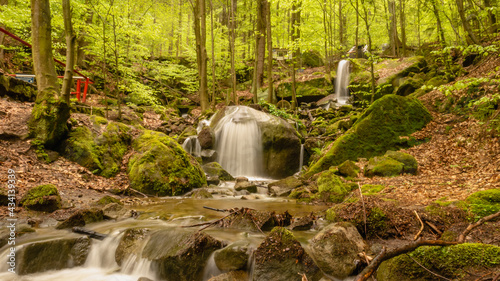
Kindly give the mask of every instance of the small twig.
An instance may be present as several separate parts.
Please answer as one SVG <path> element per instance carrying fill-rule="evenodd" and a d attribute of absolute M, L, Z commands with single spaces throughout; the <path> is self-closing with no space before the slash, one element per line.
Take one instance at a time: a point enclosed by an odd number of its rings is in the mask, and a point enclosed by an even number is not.
<path fill-rule="evenodd" d="M 362 199 L 362 203 L 364 218 L 364 228 L 365 236 L 367 236 L 367 218 L 365 205 L 364 200 L 362 193 L 361 187 L 360 186 L 358 182 L 358 187 L 360 195 L 361 201 Z"/>
<path fill-rule="evenodd" d="M 148 198 L 148 196 L 147 195 L 132 188 L 129 188 L 129 190 L 139 194 L 146 198 Z"/>
<path fill-rule="evenodd" d="M 297 273 L 302 277 L 301 281 L 308 281 L 307 277 L 305 273 Z"/>
<path fill-rule="evenodd" d="M 228 210 L 226 209 L 219 209 L 206 206 L 203 206 L 203 208 L 219 212 L 228 212 Z"/>
<path fill-rule="evenodd" d="M 425 221 L 426 224 L 434 230 L 437 234 L 441 235 L 442 233 L 442 231 L 441 231 L 432 223 L 428 221 Z"/>
<path fill-rule="evenodd" d="M 405 255 L 408 257 L 416 263 L 425 270 L 434 275 L 443 279 L 450 281 L 452 281 L 452 280 L 438 274 L 433 272 L 432 271 L 428 269 L 416 260 L 409 255 L 407 254 Z"/>
<path fill-rule="evenodd" d="M 492 281 L 496 281 L 500 280 L 500 273 L 498 273 L 493 279 Z"/>
<path fill-rule="evenodd" d="M 475 228 L 490 220 L 500 217 L 500 211 L 496 213 L 482 218 L 480 220 L 473 224 L 470 224 L 459 237 L 458 240 L 459 243 L 463 243 L 468 234 Z"/>
<path fill-rule="evenodd" d="M 414 212 L 421 225 L 421 227 L 418 233 L 415 235 L 414 240 L 418 240 L 417 239 L 420 235 L 422 232 L 424 228 L 424 224 L 420 218 L 417 212 L 414 209 Z"/>

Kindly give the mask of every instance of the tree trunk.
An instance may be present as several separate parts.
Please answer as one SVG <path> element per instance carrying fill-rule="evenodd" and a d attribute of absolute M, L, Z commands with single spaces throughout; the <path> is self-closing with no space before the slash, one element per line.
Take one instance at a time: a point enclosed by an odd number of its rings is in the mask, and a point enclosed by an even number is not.
<path fill-rule="evenodd" d="M 300 16 L 300 11 L 302 3 L 301 0 L 294 0 L 292 3 L 291 26 L 292 26 L 292 40 L 293 44 L 292 57 L 292 99 L 291 101 L 292 109 L 295 109 L 297 106 L 296 91 L 296 72 L 297 62 L 300 56 L 300 48 L 296 45 L 300 42 L 297 41 L 300 40 L 300 25 L 301 21 Z"/>
<path fill-rule="evenodd" d="M 402 56 L 405 57 L 406 55 L 406 34 L 405 25 L 406 27 L 405 20 L 405 0 L 400 0 L 400 23 L 402 46 Z"/>
<path fill-rule="evenodd" d="M 256 33 L 255 58 L 255 65 L 254 70 L 252 91 L 253 95 L 253 99 L 254 103 L 258 103 L 258 92 L 262 85 L 263 81 L 264 68 L 265 54 L 266 32 L 266 12 L 267 0 L 257 0 L 257 10 Z"/>
<path fill-rule="evenodd" d="M 57 147 L 59 143 L 66 135 L 68 130 L 67 123 L 70 113 L 69 105 L 60 94 L 60 89 L 57 82 L 57 77 L 52 54 L 50 5 L 49 0 L 31 0 L 32 37 L 33 43 L 33 63 L 37 84 L 38 93 L 29 123 L 30 134 L 42 144 L 49 148 Z"/>
<path fill-rule="evenodd" d="M 215 43 L 214 32 L 213 7 L 213 0 L 210 0 L 210 8 L 211 28 L 211 44 L 212 52 L 211 50 L 212 62 L 212 95 L 211 93 L 212 99 L 212 108 L 215 109 L 216 101 L 216 95 L 215 97 L 216 89 L 216 75 L 215 70 L 216 72 L 215 63 L 216 65 L 215 56 Z"/>
<path fill-rule="evenodd" d="M 488 12 L 488 16 L 490 27 L 489 26 L 489 31 L 492 35 L 493 34 L 498 32 L 498 28 L 497 19 L 494 11 L 492 11 L 492 7 L 491 0 L 484 0 L 484 5 L 486 8 Z"/>
<path fill-rule="evenodd" d="M 207 63 L 206 40 L 206 13 L 205 0 L 196 0 L 194 7 L 194 21 L 196 44 L 197 61 L 199 78 L 199 91 L 201 110 L 204 111 L 208 109 L 209 105 L 207 91 Z"/>
<path fill-rule="evenodd" d="M 431 0 L 431 3 L 433 8 L 433 12 L 436 18 L 437 23 L 437 27 L 440 40 L 443 47 L 446 46 L 445 36 L 444 35 L 444 31 L 442 27 L 441 20 L 439 15 L 439 11 L 435 2 L 437 0 Z"/>
<path fill-rule="evenodd" d="M 394 1 L 388 1 L 388 8 L 390 15 L 390 43 L 392 50 L 392 55 L 395 56 L 399 56 L 400 41 L 398 36 L 397 29 L 396 5 Z"/>
<path fill-rule="evenodd" d="M 237 95 L 236 91 L 237 87 L 236 82 L 237 84 L 235 69 L 235 56 L 236 50 L 235 50 L 236 28 L 236 16 L 235 12 L 236 12 L 235 6 L 237 5 L 236 1 L 230 0 L 230 6 L 229 29 L 230 52 L 231 60 L 231 69 L 232 93 L 233 101 L 235 104 L 239 104 L 239 101 L 237 99 Z"/>
<path fill-rule="evenodd" d="M 0 48 L 0 67 L 4 67 L 4 48 Z M 0 32 L 0 45 L 3 45 L 5 36 L 6 35 L 2 32 Z M 0 0 L 0 6 L 7 5 L 8 5 L 8 0 Z M 5 26 L 1 24 L 0 23 L 0 27 L 5 28 Z"/>
<path fill-rule="evenodd" d="M 463 0 L 456 0 L 458 11 L 462 24 L 463 27 L 472 43 L 476 44 L 480 44 L 480 42 L 476 35 L 474 33 L 465 15 L 464 7 L 463 4 Z"/>
<path fill-rule="evenodd" d="M 359 58 L 357 49 L 359 45 L 359 12 L 358 14 L 359 8 L 359 0 L 356 0 L 356 8 L 355 6 L 356 12 L 356 21 L 355 38 L 356 54 L 356 58 Z"/>
<path fill-rule="evenodd" d="M 271 20 L 271 4 L 268 0 L 267 3 L 267 22 L 266 20 L 267 26 L 267 30 L 268 62 L 268 69 L 267 73 L 268 79 L 268 102 L 272 104 L 273 102 L 274 104 L 273 97 L 273 59 L 272 45 Z"/>
<path fill-rule="evenodd" d="M 75 48 L 76 36 L 73 29 L 72 24 L 72 18 L 71 13 L 70 0 L 63 0 L 62 2 L 63 14 L 66 38 L 67 49 L 66 54 L 66 64 L 64 78 L 62 88 L 62 95 L 66 103 L 70 103 L 70 93 L 72 82 L 73 73 L 73 69 L 75 64 Z"/>
<path fill-rule="evenodd" d="M 179 9 L 178 16 L 178 33 L 176 45 L 176 58 L 179 59 L 179 57 L 181 54 L 180 46 L 182 39 L 182 14 L 183 0 L 179 0 L 179 4 L 178 5 Z M 213 27 L 212 26 L 212 29 L 213 31 Z M 213 24 L 211 25 L 213 26 Z"/>

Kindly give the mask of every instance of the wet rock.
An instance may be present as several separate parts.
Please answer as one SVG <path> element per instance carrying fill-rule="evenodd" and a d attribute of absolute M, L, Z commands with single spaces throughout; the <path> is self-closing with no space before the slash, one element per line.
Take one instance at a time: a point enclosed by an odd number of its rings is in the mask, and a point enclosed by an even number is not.
<path fill-rule="evenodd" d="M 26 234 L 36 232 L 30 225 L 26 224 L 20 224 L 16 226 L 15 235 L 15 237 L 18 238 Z M 0 230 L 0 248 L 8 244 L 9 241 L 13 240 L 8 238 L 11 238 L 11 233 L 9 227 L 3 227 L 1 232 Z"/>
<path fill-rule="evenodd" d="M 261 211 L 253 209 L 245 208 L 235 209 L 233 213 L 229 216 L 225 218 L 221 221 L 220 226 L 225 227 L 229 227 L 238 229 L 242 230 L 253 231 L 267 231 L 271 229 L 276 226 L 286 226 L 290 225 L 292 217 L 286 210 L 284 213 L 276 213 L 273 211 Z"/>
<path fill-rule="evenodd" d="M 206 164 L 202 166 L 202 168 L 207 175 L 209 177 L 213 177 L 217 176 L 219 180 L 226 181 L 231 181 L 235 180 L 232 175 L 231 175 L 225 170 L 221 167 L 219 163 L 215 162 L 211 162 Z"/>
<path fill-rule="evenodd" d="M 215 142 L 215 136 L 213 130 L 208 126 L 204 126 L 202 130 L 198 133 L 198 140 L 202 149 L 211 149 L 213 146 Z"/>
<path fill-rule="evenodd" d="M 245 271 L 233 271 L 225 273 L 211 278 L 207 281 L 248 281 L 248 273 Z"/>
<path fill-rule="evenodd" d="M 128 218 L 132 217 L 132 211 L 127 209 L 122 205 L 124 204 L 113 203 L 109 203 L 102 209 L 104 216 L 113 219 L 117 219 Z"/>
<path fill-rule="evenodd" d="M 37 211 L 52 212 L 56 210 L 61 208 L 61 199 L 58 191 L 56 187 L 51 184 L 46 185 L 41 185 L 33 188 L 28 191 L 22 198 L 20 202 L 21 205 L 28 209 Z"/>
<path fill-rule="evenodd" d="M 296 239 L 291 232 L 281 227 L 276 227 L 271 232 L 259 246 L 255 252 L 255 260 L 253 276 L 255 280 L 266 280 L 281 281 L 300 280 L 298 273 L 304 273 L 309 281 L 319 281 L 323 275 L 310 256 L 306 252 L 301 245 Z"/>
<path fill-rule="evenodd" d="M 19 249 L 17 254 L 18 260 L 18 274 L 23 275 L 52 270 L 58 270 L 66 268 L 70 268 L 83 265 L 89 253 L 91 245 L 91 240 L 87 237 L 83 237 L 79 238 L 73 238 L 50 240 L 51 241 L 36 242 L 29 244 Z"/>
<path fill-rule="evenodd" d="M 34 102 L 36 98 L 37 94 L 37 89 L 33 84 L 14 78 L 4 75 L 0 75 L 0 96 L 8 96 L 14 99 L 22 101 L 29 101 Z"/>
<path fill-rule="evenodd" d="M 295 217 L 292 221 L 292 222 L 288 228 L 288 229 L 297 231 L 301 231 L 310 230 L 314 224 L 316 218 L 314 214 L 310 214 L 310 215 L 302 217 Z"/>
<path fill-rule="evenodd" d="M 272 196 L 277 196 L 279 197 L 284 196 L 288 196 L 291 192 L 294 189 L 299 187 L 303 185 L 303 182 L 299 179 L 293 176 L 280 180 L 272 183 L 271 182 L 268 186 L 269 192 Z"/>
<path fill-rule="evenodd" d="M 131 187 L 144 193 L 162 196 L 181 195 L 193 189 L 206 185 L 206 177 L 199 164 L 191 155 L 187 154 L 181 146 L 176 141 L 162 133 L 146 130 L 133 142 L 133 146 L 137 153 L 132 156 L 129 162 L 129 176 L 131 183 Z"/>
<path fill-rule="evenodd" d="M 207 260 L 212 252 L 221 248 L 222 244 L 221 242 L 202 232 L 189 232 L 176 229 L 167 229 L 154 232 L 145 246 L 141 257 L 151 260 L 157 265 L 159 277 L 162 279 L 183 281 L 200 280 Z"/>
<path fill-rule="evenodd" d="M 356 227 L 349 223 L 335 223 L 326 227 L 317 234 L 314 238 L 310 240 L 310 245 L 311 255 L 323 272 L 336 278 L 343 279 L 353 274 L 356 268 L 357 261 L 359 260 L 358 253 L 363 252 L 365 244 Z"/>
<path fill-rule="evenodd" d="M 356 178 L 358 175 L 358 174 L 360 171 L 359 167 L 352 161 L 351 160 L 347 160 L 338 166 L 338 171 L 341 176 L 348 177 Z"/>
<path fill-rule="evenodd" d="M 141 277 L 136 281 L 155 281 L 153 280 L 152 280 L 146 277 Z"/>
<path fill-rule="evenodd" d="M 118 265 L 122 265 L 126 258 L 133 254 L 139 255 L 139 251 L 142 247 L 143 243 L 147 238 L 151 232 L 151 229 L 141 228 L 132 228 L 126 230 L 123 236 L 120 241 L 115 253 L 115 260 Z"/>
<path fill-rule="evenodd" d="M 251 193 L 257 193 L 257 185 L 251 182 L 247 181 L 239 181 L 241 182 L 236 182 L 234 188 L 237 191 L 245 190 Z"/>
<path fill-rule="evenodd" d="M 210 149 L 203 149 L 200 154 L 203 163 L 209 163 L 214 162 L 217 158 L 217 151 Z"/>
<path fill-rule="evenodd" d="M 212 194 L 205 188 L 199 188 L 201 189 L 193 190 L 195 191 L 191 194 L 191 198 L 201 199 L 212 198 L 213 198 Z"/>
<path fill-rule="evenodd" d="M 242 240 L 231 244 L 222 249 L 215 251 L 214 256 L 215 263 L 218 268 L 223 272 L 230 271 L 234 271 L 242 269 L 245 269 L 249 258 L 250 250 L 250 242 Z"/>
<path fill-rule="evenodd" d="M 104 220 L 104 213 L 102 209 L 97 209 L 93 208 L 89 209 L 80 210 L 75 213 L 58 225 L 56 228 L 59 229 L 71 228 L 77 226 L 84 226 L 87 224 Z"/>
<path fill-rule="evenodd" d="M 96 204 L 100 206 L 105 206 L 111 203 L 116 203 L 122 205 L 124 204 L 118 199 L 114 197 L 110 196 L 107 195 L 98 200 L 98 202 Z"/>
<path fill-rule="evenodd" d="M 356 160 L 361 157 L 368 158 L 378 155 L 383 155 L 386 151 L 397 148 L 410 146 L 412 143 L 412 139 L 403 139 L 399 136 L 406 136 L 422 128 L 430 121 L 432 117 L 425 107 L 416 99 L 393 95 L 386 95 L 380 99 L 376 100 L 361 116 L 351 129 L 341 137 L 336 140 L 331 147 L 307 172 L 306 176 L 311 176 L 332 166 L 338 165 L 347 160 Z"/>
<path fill-rule="evenodd" d="M 220 182 L 220 180 L 218 176 L 207 176 L 207 183 L 210 187 L 212 185 L 217 186 Z"/>

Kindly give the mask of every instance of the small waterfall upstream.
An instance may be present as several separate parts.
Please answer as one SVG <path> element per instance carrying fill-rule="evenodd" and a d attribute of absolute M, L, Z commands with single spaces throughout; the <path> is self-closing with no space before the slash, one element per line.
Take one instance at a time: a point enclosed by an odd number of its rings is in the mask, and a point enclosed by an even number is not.
<path fill-rule="evenodd" d="M 298 172 L 301 172 L 302 170 L 304 158 L 304 144 L 301 144 L 300 155 L 299 164 L 299 168 Z"/>
<path fill-rule="evenodd" d="M 257 122 L 255 118 L 252 114 L 252 109 L 244 106 L 236 106 L 228 109 L 226 116 L 221 119 L 215 129 L 216 141 L 216 149 L 218 153 L 218 163 L 233 176 L 237 176 L 258 177 L 263 175 L 262 167 L 263 163 L 263 150 L 260 130 Z"/>
<path fill-rule="evenodd" d="M 350 68 L 350 64 L 348 60 L 341 60 L 339 63 L 337 71 L 337 76 L 335 86 L 335 92 L 338 105 L 339 104 L 346 104 L 349 97 L 349 93 L 348 91 L 350 71 L 349 68 Z"/>

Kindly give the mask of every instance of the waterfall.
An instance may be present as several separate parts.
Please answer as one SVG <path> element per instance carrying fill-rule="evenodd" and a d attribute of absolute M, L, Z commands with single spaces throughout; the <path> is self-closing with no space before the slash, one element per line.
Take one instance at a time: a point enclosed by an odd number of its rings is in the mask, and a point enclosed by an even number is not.
<path fill-rule="evenodd" d="M 338 105 L 339 104 L 346 104 L 347 101 L 349 97 L 348 87 L 349 85 L 349 77 L 350 73 L 349 68 L 350 64 L 348 60 L 341 60 L 339 63 L 337 71 L 337 75 L 335 89 L 336 97 Z"/>
<path fill-rule="evenodd" d="M 199 157 L 201 154 L 201 147 L 199 142 L 197 136 L 190 136 L 183 142 L 182 146 L 185 151 L 192 155 L 196 157 Z"/>
<path fill-rule="evenodd" d="M 256 120 L 252 113 L 252 109 L 244 106 L 236 106 L 227 108 L 227 114 L 219 122 L 215 129 L 216 141 L 216 146 L 218 154 L 218 163 L 233 176 L 237 176 L 258 177 L 263 175 L 262 167 L 263 163 L 263 153 L 260 129 Z"/>
<path fill-rule="evenodd" d="M 301 144 L 300 155 L 299 165 L 299 169 L 298 172 L 301 172 L 303 166 L 304 154 L 304 144 Z"/>

